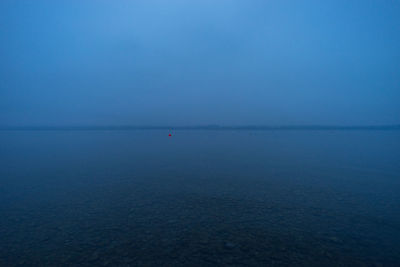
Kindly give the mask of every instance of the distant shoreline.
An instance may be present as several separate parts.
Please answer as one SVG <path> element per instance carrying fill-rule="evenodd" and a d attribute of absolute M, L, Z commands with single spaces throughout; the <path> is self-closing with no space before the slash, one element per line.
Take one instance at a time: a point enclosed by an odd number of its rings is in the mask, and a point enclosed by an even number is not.
<path fill-rule="evenodd" d="M 400 130 L 400 125 L 374 125 L 352 126 L 341 126 L 307 125 L 297 125 L 269 126 L 258 125 L 238 126 L 201 125 L 197 126 L 136 126 L 130 125 L 108 126 L 103 126 L 6 126 L 0 127 L 0 131 L 121 131 L 144 130 L 221 130 L 219 131 L 228 130 L 256 130 L 260 131 L 283 130 L 342 130 L 340 131 L 349 130 Z"/>

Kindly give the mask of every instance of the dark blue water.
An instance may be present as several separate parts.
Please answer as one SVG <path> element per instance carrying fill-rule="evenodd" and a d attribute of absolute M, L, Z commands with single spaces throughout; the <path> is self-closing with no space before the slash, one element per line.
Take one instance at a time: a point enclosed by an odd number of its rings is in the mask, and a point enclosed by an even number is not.
<path fill-rule="evenodd" d="M 171 138 L 165 130 L 139 130 L 132 131 L 0 131 L 0 266 L 263 266 L 267 265 L 340 266 L 400 266 L 400 131 L 176 131 Z"/>

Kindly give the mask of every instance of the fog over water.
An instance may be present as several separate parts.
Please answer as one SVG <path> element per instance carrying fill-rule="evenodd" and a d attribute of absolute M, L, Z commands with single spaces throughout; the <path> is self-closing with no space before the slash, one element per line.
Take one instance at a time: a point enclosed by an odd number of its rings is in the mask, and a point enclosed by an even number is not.
<path fill-rule="evenodd" d="M 295 3 L 291 1 L 175 1 L 17 1 L 3 0 L 0 5 L 0 125 L 22 125 L 202 125 L 207 124 L 240 125 L 256 124 L 269 125 L 305 124 L 352 125 L 399 124 L 400 70 L 400 3 L 396 1 L 306 1 Z"/>
<path fill-rule="evenodd" d="M 291 1 L 287 0 L 120 0 L 116 1 L 100 0 L 0 0 L 0 266 L 311 266 L 400 266 L 400 1 L 330 0 Z"/>

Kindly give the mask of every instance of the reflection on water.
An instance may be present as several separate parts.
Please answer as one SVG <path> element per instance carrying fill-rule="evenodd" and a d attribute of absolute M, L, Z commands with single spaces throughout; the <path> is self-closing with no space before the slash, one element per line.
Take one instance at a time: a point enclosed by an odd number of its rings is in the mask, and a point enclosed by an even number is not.
<path fill-rule="evenodd" d="M 0 132 L 0 266 L 63 266 L 186 266 L 231 265 L 235 266 L 292 265 L 345 265 L 349 266 L 372 265 L 397 266 L 400 262 L 400 131 L 176 131 L 168 138 L 169 132 L 161 130 L 144 131 L 42 131 Z"/>

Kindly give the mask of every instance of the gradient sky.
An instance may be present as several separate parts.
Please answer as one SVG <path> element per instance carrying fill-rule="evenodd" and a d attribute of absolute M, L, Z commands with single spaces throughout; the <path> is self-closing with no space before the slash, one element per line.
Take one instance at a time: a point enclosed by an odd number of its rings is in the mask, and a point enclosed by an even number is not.
<path fill-rule="evenodd" d="M 80 125 L 85 124 L 182 125 L 219 124 L 223 125 L 256 124 L 278 125 L 283 124 L 400 124 L 400 0 L 374 0 L 290 1 L 280 0 L 240 1 L 228 0 L 108 1 L 0 0 L 0 125 Z"/>

